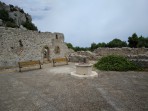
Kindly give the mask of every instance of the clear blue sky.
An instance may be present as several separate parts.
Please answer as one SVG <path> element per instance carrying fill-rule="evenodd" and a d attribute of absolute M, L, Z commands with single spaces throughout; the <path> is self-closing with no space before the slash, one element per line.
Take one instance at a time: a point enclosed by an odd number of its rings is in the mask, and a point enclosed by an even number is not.
<path fill-rule="evenodd" d="M 55 32 L 59 32 L 64 33 L 65 37 L 65 41 L 71 43 L 75 46 L 84 46 L 82 47 L 90 46 L 91 43 L 96 42 L 94 43 L 103 42 L 108 42 L 115 38 L 118 38 L 122 40 L 127 41 L 128 37 L 132 35 L 135 31 L 138 35 L 138 36 L 142 35 L 146 37 L 148 37 L 148 0 L 1 0 L 1 1 L 6 3 L 7 4 L 11 4 L 16 5 L 24 9 L 24 11 L 30 14 L 31 15 L 33 19 L 33 23 L 37 26 L 39 30 L 43 31 Z"/>

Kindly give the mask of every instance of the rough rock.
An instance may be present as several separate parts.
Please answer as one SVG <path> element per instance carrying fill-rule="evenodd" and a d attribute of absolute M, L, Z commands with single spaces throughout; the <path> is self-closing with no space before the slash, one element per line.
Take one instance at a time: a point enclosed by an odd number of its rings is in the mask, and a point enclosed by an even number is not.
<path fill-rule="evenodd" d="M 18 26 L 19 26 L 24 23 L 26 22 L 26 18 L 25 14 L 18 11 L 12 11 L 14 12 L 9 12 L 9 17 L 13 19 L 17 25 Z"/>
<path fill-rule="evenodd" d="M 133 48 L 126 47 L 122 48 L 99 48 L 94 51 L 95 54 L 99 56 L 104 56 L 114 54 L 125 56 L 130 55 L 135 55 L 144 54 L 148 53 L 148 48 Z"/>
<path fill-rule="evenodd" d="M 84 62 L 86 59 L 86 61 L 91 60 L 96 60 L 98 58 L 95 54 L 95 53 L 88 51 L 80 51 L 72 53 L 69 55 L 69 60 L 72 62 Z"/>
<path fill-rule="evenodd" d="M 31 23 L 32 21 L 32 20 L 31 16 L 27 13 L 24 12 L 23 9 L 20 8 L 16 6 L 11 5 L 7 5 L 4 3 L 0 2 L 0 10 L 4 10 L 8 12 L 9 16 L 9 18 L 12 18 L 17 26 L 20 26 L 27 21 Z"/>
<path fill-rule="evenodd" d="M 20 29 L 24 30 L 28 30 L 26 28 L 21 25 L 20 28 Z"/>

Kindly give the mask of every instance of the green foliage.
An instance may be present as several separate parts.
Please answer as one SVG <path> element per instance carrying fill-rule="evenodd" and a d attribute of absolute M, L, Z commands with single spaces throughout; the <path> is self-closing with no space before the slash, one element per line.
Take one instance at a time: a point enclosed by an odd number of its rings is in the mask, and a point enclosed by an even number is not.
<path fill-rule="evenodd" d="M 18 27 L 16 23 L 15 24 L 15 19 L 9 17 L 9 13 L 6 9 L 5 11 L 5 8 L 3 8 L 5 4 L 1 2 L 0 3 L 0 8 L 1 6 L 0 13 L 0 20 L 1 18 L 3 22 L 6 27 L 12 27 L 13 28 Z M 36 30 L 37 31 L 38 30 L 36 26 L 30 21 L 28 19 L 26 15 L 26 17 L 27 21 L 23 24 L 19 24 L 19 25 L 23 25 L 25 27 L 29 30 Z M 10 5 L 10 11 L 21 11 L 19 12 L 24 13 L 27 15 L 29 15 L 25 13 L 23 9 L 20 8 L 16 6 L 15 8 L 14 6 L 10 4 L 9 7 Z M 16 16 L 17 16 L 17 14 L 13 14 Z"/>
<path fill-rule="evenodd" d="M 94 66 L 98 69 L 108 71 L 122 71 L 135 70 L 139 70 L 139 67 L 136 65 L 131 61 L 130 61 L 126 58 L 121 56 L 115 55 L 108 55 L 110 56 L 102 57 Z"/>
<path fill-rule="evenodd" d="M 98 48 L 98 45 L 96 43 L 92 43 L 90 48 L 91 50 L 92 51 L 93 51 Z"/>
<path fill-rule="evenodd" d="M 90 48 L 91 50 L 92 51 L 93 51 L 98 48 L 101 47 L 108 47 L 112 48 L 117 47 L 127 47 L 127 43 L 124 41 L 120 41 L 122 40 L 116 38 L 114 39 L 108 43 L 107 44 L 103 42 L 101 43 L 95 44 L 97 43 L 92 43 Z"/>
<path fill-rule="evenodd" d="M 9 16 L 8 11 L 4 10 L 0 10 L 0 19 L 2 19 L 4 21 L 8 21 L 9 20 Z"/>
<path fill-rule="evenodd" d="M 130 47 L 134 47 L 135 48 L 140 47 L 144 47 L 148 48 L 148 37 L 146 38 L 142 36 L 138 37 L 136 33 L 135 33 L 132 35 L 133 36 L 128 38 L 129 46 Z"/>
<path fill-rule="evenodd" d="M 9 7 L 10 5 L 10 11 L 17 11 L 17 10 L 14 6 L 10 4 Z"/>
<path fill-rule="evenodd" d="M 141 35 L 138 39 L 138 47 L 144 47 L 148 48 L 148 37 L 146 38 L 145 38 L 142 36 Z"/>
<path fill-rule="evenodd" d="M 67 47 L 74 50 L 75 51 L 87 51 L 91 49 L 87 47 L 82 48 L 84 47 L 77 47 L 79 46 L 73 47 L 74 46 L 70 43 L 66 43 Z"/>
<path fill-rule="evenodd" d="M 129 46 L 130 47 L 137 48 L 138 42 L 138 37 L 136 33 L 135 33 L 132 35 L 133 36 L 128 38 Z"/>
<path fill-rule="evenodd" d="M 8 17 L 10 16 L 9 15 L 7 11 L 5 10 L 0 10 L 0 19 L 2 19 L 6 26 L 7 27 L 13 27 L 13 28 L 18 26 L 15 24 L 13 19 Z"/>
<path fill-rule="evenodd" d="M 37 31 L 38 30 L 36 26 L 32 23 L 28 21 L 27 21 L 22 25 L 25 27 L 29 30 L 33 30 Z"/>
<path fill-rule="evenodd" d="M 19 12 L 24 13 L 24 10 L 22 9 L 19 10 L 21 11 Z"/>
<path fill-rule="evenodd" d="M 70 43 L 66 43 L 67 47 L 71 49 L 74 49 L 73 45 Z"/>
<path fill-rule="evenodd" d="M 10 21 L 6 22 L 6 27 L 18 28 L 18 26 L 13 22 Z"/>
<path fill-rule="evenodd" d="M 108 45 L 106 43 L 102 42 L 103 43 L 98 43 L 97 45 L 98 47 L 96 48 L 101 47 L 106 47 Z"/>
<path fill-rule="evenodd" d="M 74 51 L 87 51 L 91 49 L 87 47 L 80 47 L 76 46 L 75 48 L 74 46 Z"/>
<path fill-rule="evenodd" d="M 114 39 L 107 44 L 107 46 L 111 48 L 116 47 L 122 48 L 120 47 L 126 47 L 127 45 L 128 44 L 124 41 L 120 41 L 122 40 L 116 38 Z"/>
<path fill-rule="evenodd" d="M 105 42 L 99 43 L 97 44 L 93 42 L 90 47 L 80 47 L 76 46 L 78 47 L 73 47 L 71 43 L 69 43 L 67 44 L 68 48 L 70 48 L 74 50 L 75 51 L 85 51 L 90 50 L 88 51 L 93 51 L 98 48 L 101 47 L 107 47 L 112 48 L 117 47 L 121 48 L 122 47 L 126 47 L 128 46 L 136 48 L 138 47 L 141 48 L 139 47 L 144 47 L 148 48 L 148 37 L 146 38 L 142 36 L 138 37 L 136 33 L 134 33 L 131 38 L 130 36 L 128 39 L 129 44 L 128 45 L 125 41 L 121 41 L 121 40 L 116 38 L 111 41 L 108 43 L 103 43 Z"/>

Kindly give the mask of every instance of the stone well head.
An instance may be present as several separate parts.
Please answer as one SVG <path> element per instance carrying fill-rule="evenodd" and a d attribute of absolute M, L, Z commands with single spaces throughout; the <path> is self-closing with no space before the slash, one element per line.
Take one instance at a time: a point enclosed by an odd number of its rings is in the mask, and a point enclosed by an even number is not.
<path fill-rule="evenodd" d="M 93 64 L 87 63 L 79 63 L 75 64 L 76 68 L 76 71 L 72 72 L 71 73 L 72 76 L 74 76 L 82 78 L 96 77 L 99 75 L 94 71 L 92 71 L 92 68 Z"/>

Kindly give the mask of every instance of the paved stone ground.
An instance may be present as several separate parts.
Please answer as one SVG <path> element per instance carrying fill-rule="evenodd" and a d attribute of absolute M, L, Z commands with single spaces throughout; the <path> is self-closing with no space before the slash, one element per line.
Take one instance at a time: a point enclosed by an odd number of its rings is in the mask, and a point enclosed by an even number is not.
<path fill-rule="evenodd" d="M 74 77 L 70 75 L 70 72 L 75 70 L 74 64 L 66 65 L 62 66 L 52 67 L 48 64 L 46 64 L 43 69 L 39 70 L 26 70 L 20 74 L 18 71 L 12 72 L 10 71 L 0 72 L 0 111 L 148 111 L 148 72 L 104 72 L 98 71 L 98 78 L 88 79 L 79 79 Z"/>

